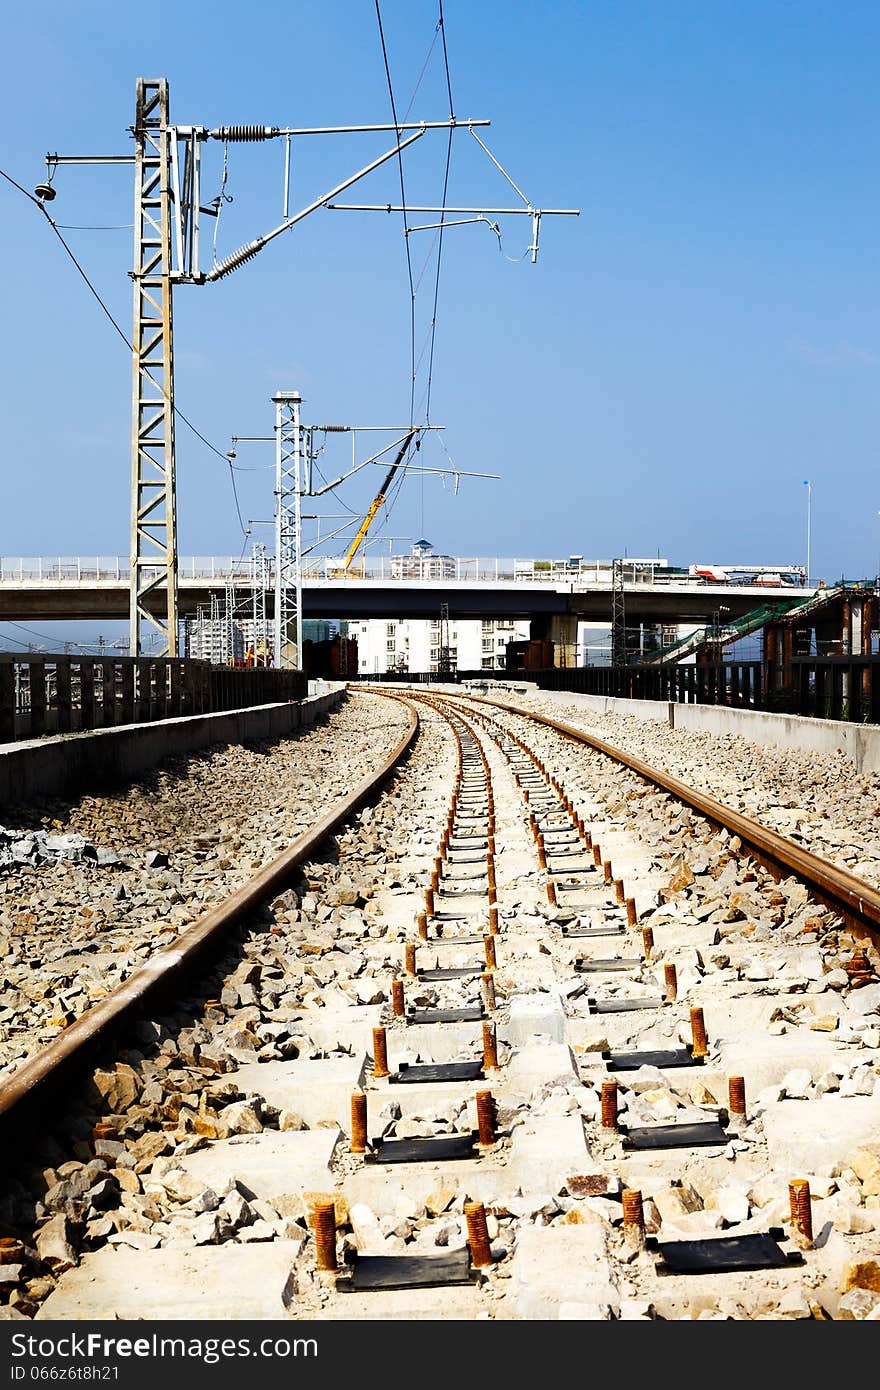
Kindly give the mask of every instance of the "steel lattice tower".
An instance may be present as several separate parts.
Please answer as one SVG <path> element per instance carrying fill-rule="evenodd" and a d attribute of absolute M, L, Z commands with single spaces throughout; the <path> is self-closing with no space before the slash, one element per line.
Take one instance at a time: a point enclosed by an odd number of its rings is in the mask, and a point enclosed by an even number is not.
<path fill-rule="evenodd" d="M 275 408 L 275 632 L 274 659 L 276 668 L 297 669 L 302 649 L 301 511 L 302 478 L 301 465 L 303 439 L 300 419 L 301 393 L 279 391 L 272 398 Z"/>
<path fill-rule="evenodd" d="M 624 561 L 615 558 L 612 562 L 612 617 L 611 640 L 611 658 L 613 666 L 625 666 L 627 662 L 626 617 L 624 579 Z"/>
<path fill-rule="evenodd" d="M 171 172 L 168 80 L 137 79 L 135 154 L 133 368 L 130 612 L 130 650 L 133 655 L 143 654 L 142 623 L 147 623 L 165 639 L 160 654 L 178 655 L 177 556 L 171 264 Z M 147 600 L 164 588 L 164 612 L 152 612 Z"/>

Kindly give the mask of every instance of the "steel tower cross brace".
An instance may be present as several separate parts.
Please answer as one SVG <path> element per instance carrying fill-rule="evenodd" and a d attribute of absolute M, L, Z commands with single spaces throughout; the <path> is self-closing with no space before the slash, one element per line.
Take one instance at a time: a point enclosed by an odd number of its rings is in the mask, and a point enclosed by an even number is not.
<path fill-rule="evenodd" d="M 143 655 L 142 624 L 148 624 L 165 638 L 159 655 L 177 656 L 178 648 L 176 485 L 173 392 L 173 337 L 171 271 L 171 172 L 168 80 L 138 79 L 135 122 L 134 287 L 133 348 L 130 616 L 130 653 Z M 151 611 L 150 596 L 164 587 L 164 614 Z"/>
<path fill-rule="evenodd" d="M 275 626 L 274 663 L 277 668 L 297 668 L 302 655 L 302 548 L 301 535 L 302 457 L 301 396 L 298 391 L 278 391 L 272 398 L 275 408 Z"/>
<path fill-rule="evenodd" d="M 611 658 L 613 666 L 625 666 L 627 662 L 627 644 L 624 575 L 624 561 L 616 557 L 612 562 L 612 618 L 611 641 Z"/>

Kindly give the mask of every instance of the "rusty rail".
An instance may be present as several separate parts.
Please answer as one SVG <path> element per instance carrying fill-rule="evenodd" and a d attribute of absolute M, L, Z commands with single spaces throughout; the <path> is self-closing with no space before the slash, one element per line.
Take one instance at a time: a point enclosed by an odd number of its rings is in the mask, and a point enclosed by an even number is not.
<path fill-rule="evenodd" d="M 78 1072 L 128 1022 L 143 1015 L 145 1007 L 179 992 L 179 987 L 223 941 L 229 930 L 240 922 L 244 916 L 282 886 L 294 868 L 309 856 L 383 784 L 412 747 L 419 730 L 419 717 L 414 705 L 404 701 L 411 714 L 406 732 L 376 771 L 363 778 L 348 795 L 337 800 L 320 820 L 296 838 L 291 845 L 218 906 L 209 911 L 171 943 L 160 950 L 121 985 L 0 1084 L 0 1134 L 14 1141 L 4 1146 L 4 1153 L 16 1156 L 22 1140 L 21 1118 L 41 1109 L 62 1084 Z"/>
<path fill-rule="evenodd" d="M 864 935 L 880 943 L 880 891 L 860 878 L 801 848 L 792 841 L 657 768 L 601 739 L 562 721 L 493 698 L 470 695 L 452 697 L 472 700 L 534 721 L 552 729 L 570 739 L 590 747 L 623 765 L 691 807 L 711 822 L 737 836 L 743 847 L 760 863 L 779 877 L 792 873 L 807 886 L 815 898 L 842 916 L 847 927 L 857 935 Z M 445 692 L 441 698 L 451 699 Z"/>

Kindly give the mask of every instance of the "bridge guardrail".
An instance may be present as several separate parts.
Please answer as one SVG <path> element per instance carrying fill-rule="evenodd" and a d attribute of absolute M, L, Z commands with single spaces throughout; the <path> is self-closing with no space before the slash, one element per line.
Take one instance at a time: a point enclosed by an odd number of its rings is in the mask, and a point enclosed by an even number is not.
<path fill-rule="evenodd" d="M 524 559 L 509 557 L 377 557 L 366 557 L 343 574 L 347 583 L 359 580 L 390 582 L 462 582 L 585 583 L 611 586 L 611 562 L 602 560 L 573 566 L 564 560 Z M 53 557 L 0 557 L 0 581 L 13 583 L 68 582 L 102 582 L 127 583 L 131 575 L 128 558 L 107 556 Z M 247 587 L 252 581 L 251 561 L 240 556 L 180 557 L 178 564 L 179 581 L 203 579 L 219 583 L 238 582 Z M 627 584 L 650 584 L 682 577 L 670 575 L 664 566 L 633 565 L 624 571 Z M 344 561 L 338 557 L 323 557 L 303 571 L 306 578 L 325 582 L 342 578 Z M 156 577 L 161 579 L 163 571 L 156 569 Z"/>

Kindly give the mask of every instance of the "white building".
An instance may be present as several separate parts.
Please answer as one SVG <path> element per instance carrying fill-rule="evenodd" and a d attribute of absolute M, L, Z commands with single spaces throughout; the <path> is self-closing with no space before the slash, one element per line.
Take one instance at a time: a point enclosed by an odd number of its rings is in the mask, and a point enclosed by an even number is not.
<path fill-rule="evenodd" d="M 454 557 L 435 554 L 433 546 L 429 541 L 423 539 L 415 542 L 409 555 L 391 557 L 390 565 L 392 578 L 401 579 L 438 580 L 456 578 L 456 561 Z"/>
<path fill-rule="evenodd" d="M 529 639 L 529 620 L 452 620 L 443 624 L 439 618 L 435 620 L 422 619 L 349 621 L 348 634 L 358 640 L 358 673 L 373 675 L 394 671 L 418 673 L 439 672 L 443 669 L 442 650 L 444 643 L 448 645 L 448 669 L 468 671 L 499 669 L 505 666 L 505 652 L 508 642 Z"/>

